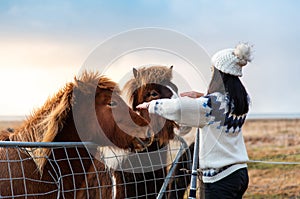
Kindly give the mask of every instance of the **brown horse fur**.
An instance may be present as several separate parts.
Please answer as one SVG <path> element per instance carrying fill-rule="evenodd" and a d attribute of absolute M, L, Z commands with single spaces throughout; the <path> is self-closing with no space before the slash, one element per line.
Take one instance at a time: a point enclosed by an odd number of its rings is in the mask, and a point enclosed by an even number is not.
<path fill-rule="evenodd" d="M 9 141 L 9 137 L 11 134 L 11 132 L 7 130 L 1 130 L 0 135 L 0 141 Z"/>
<path fill-rule="evenodd" d="M 94 163 L 88 170 L 87 180 L 82 183 L 80 190 L 76 192 L 77 199 L 124 199 L 126 194 L 124 193 L 125 189 L 123 187 L 123 178 L 119 172 L 115 172 L 113 169 L 109 168 L 99 160 L 101 159 L 101 154 L 97 151 Z"/>
<path fill-rule="evenodd" d="M 163 98 L 170 98 L 173 94 L 168 87 L 171 87 L 172 90 L 177 93 L 178 89 L 176 85 L 172 83 L 172 70 L 173 66 L 169 67 L 161 66 L 153 66 L 149 67 L 144 67 L 137 69 L 133 69 L 134 77 L 125 84 L 123 92 L 128 91 L 127 95 L 134 111 L 138 111 L 135 107 L 139 104 L 153 100 Z M 155 151 L 167 146 L 169 145 L 169 140 L 174 138 L 174 128 L 178 128 L 178 125 L 172 121 L 163 119 L 159 116 L 155 115 L 149 116 L 148 110 L 141 110 L 140 114 L 149 120 L 155 132 L 155 142 L 147 148 L 147 152 Z M 132 175 L 134 175 L 134 180 L 147 180 L 146 184 L 145 186 L 141 185 L 141 189 L 147 186 L 147 190 L 140 190 L 140 194 L 153 194 L 148 198 L 155 198 L 162 185 L 167 174 L 167 166 L 163 166 L 165 167 L 154 171 L 141 174 L 126 174 L 127 181 L 131 181 Z M 181 163 L 176 167 L 175 173 L 183 177 L 176 177 L 171 184 L 170 182 L 168 193 L 166 194 L 168 198 L 182 198 L 189 181 L 189 177 L 185 178 L 185 174 L 179 170 L 182 168 L 188 168 L 187 154 L 183 154 L 179 161 L 186 163 Z M 135 194 L 129 191 L 133 189 L 129 185 L 126 189 L 128 190 L 128 194 L 134 195 Z M 161 154 L 161 158 L 167 158 L 167 150 Z M 174 187 L 180 188 L 182 190 L 176 192 Z M 163 162 L 167 162 L 166 160 L 162 160 Z M 159 132 L 155 131 L 159 129 Z M 157 187 L 155 191 L 154 187 Z"/>
<path fill-rule="evenodd" d="M 100 76 L 96 73 L 83 72 L 80 78 L 75 78 L 74 82 L 68 83 L 56 94 L 51 98 L 49 98 L 43 106 L 26 119 L 23 125 L 12 133 L 8 133 L 8 131 L 2 131 L 0 137 L 2 141 L 43 142 L 55 142 L 67 141 L 80 142 L 81 138 L 85 141 L 100 141 L 98 144 L 107 144 L 101 142 L 101 138 L 109 137 L 111 142 L 117 146 L 125 149 L 127 148 L 142 149 L 143 147 L 136 141 L 135 137 L 129 135 L 123 131 L 115 124 L 111 114 L 112 108 L 108 106 L 114 94 L 118 95 L 120 91 L 116 83 L 105 77 Z M 86 148 L 61 148 L 53 149 L 43 148 L 27 149 L 8 147 L 1 147 L 0 152 L 0 196 L 19 195 L 25 197 L 25 194 L 32 194 L 27 196 L 30 198 L 53 198 L 59 194 L 64 194 L 66 198 L 72 198 L 75 192 L 81 185 L 85 178 L 85 172 L 94 164 L 90 154 Z M 126 123 L 128 131 L 132 131 L 144 138 L 147 131 L 148 122 L 140 116 L 127 107 L 125 102 L 119 97 L 117 100 L 123 108 L 125 112 L 129 113 L 134 122 L 140 126 L 130 126 Z M 87 134 L 82 137 L 79 136 L 73 119 L 72 106 L 76 107 L 82 112 L 82 122 L 87 122 L 86 129 Z M 96 101 L 92 104 L 77 101 L 80 95 L 89 96 Z M 111 123 L 109 127 L 105 129 L 105 122 Z M 103 129 L 103 131 L 94 128 L 100 125 Z M 96 115 L 91 115 L 90 111 L 96 111 Z M 150 142 L 151 139 L 142 138 Z M 38 197 L 33 194 L 41 194 Z M 68 158 L 72 158 L 71 162 Z M 54 161 L 49 162 L 49 159 Z M 59 182 L 64 184 L 57 184 Z"/>
<path fill-rule="evenodd" d="M 123 90 L 127 92 L 127 97 L 134 111 L 138 111 L 136 108 L 137 105 L 143 102 L 161 98 L 170 98 L 173 94 L 166 86 L 170 87 L 176 92 L 178 91 L 177 86 L 172 83 L 172 71 L 173 65 L 169 68 L 164 66 L 153 66 L 149 67 L 142 67 L 137 70 L 134 67 L 133 71 L 134 77 L 127 82 L 124 86 Z M 155 137 L 158 138 L 159 144 L 161 146 L 164 144 L 168 144 L 169 140 L 174 138 L 174 133 L 173 129 L 179 127 L 176 123 L 170 120 L 165 120 L 158 116 L 152 116 L 151 119 L 152 128 L 156 128 L 157 131 L 154 130 L 156 133 Z M 150 117 L 147 111 L 141 111 L 141 115 L 150 121 Z M 157 96 L 151 96 L 151 91 L 156 92 Z M 147 91 L 148 96 L 144 96 Z"/>

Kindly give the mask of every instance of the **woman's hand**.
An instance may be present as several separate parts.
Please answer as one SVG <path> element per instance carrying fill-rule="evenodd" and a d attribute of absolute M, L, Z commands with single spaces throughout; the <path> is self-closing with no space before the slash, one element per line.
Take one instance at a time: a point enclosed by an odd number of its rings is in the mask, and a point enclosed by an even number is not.
<path fill-rule="evenodd" d="M 181 97 L 185 97 L 186 96 L 192 98 L 198 98 L 205 95 L 203 94 L 205 93 L 202 93 L 194 91 L 187 91 L 189 92 L 184 92 L 180 94 Z"/>
<path fill-rule="evenodd" d="M 145 102 L 136 106 L 137 109 L 148 109 L 148 108 L 150 104 L 150 102 Z"/>

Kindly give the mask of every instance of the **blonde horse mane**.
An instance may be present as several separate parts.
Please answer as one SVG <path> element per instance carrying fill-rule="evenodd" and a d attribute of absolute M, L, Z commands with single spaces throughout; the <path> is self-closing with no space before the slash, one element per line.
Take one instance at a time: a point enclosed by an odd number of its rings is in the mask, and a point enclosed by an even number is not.
<path fill-rule="evenodd" d="M 134 77 L 127 82 L 124 86 L 123 90 L 125 90 L 127 94 L 127 96 L 126 96 L 130 103 L 132 102 L 133 98 L 133 93 L 140 87 L 150 83 L 159 84 L 165 84 L 170 83 L 173 77 L 172 74 L 172 70 L 173 66 L 169 67 L 163 66 L 152 66 L 148 67 L 142 67 L 137 69 L 133 69 L 134 73 Z"/>
<path fill-rule="evenodd" d="M 100 75 L 97 73 L 84 71 L 79 77 L 75 77 L 73 82 L 68 83 L 53 96 L 47 99 L 43 106 L 33 112 L 24 122 L 21 127 L 17 129 L 9 137 L 11 141 L 36 142 L 52 142 L 55 138 L 57 134 L 63 127 L 65 122 L 74 102 L 72 95 L 74 88 L 85 94 L 95 94 L 97 88 L 109 90 L 119 93 L 121 93 L 116 83 L 112 81 L 108 78 Z M 48 160 L 44 157 L 50 156 L 51 150 L 47 148 L 38 148 L 34 150 L 28 150 L 29 155 L 32 157 L 40 173 L 42 174 L 45 165 Z"/>

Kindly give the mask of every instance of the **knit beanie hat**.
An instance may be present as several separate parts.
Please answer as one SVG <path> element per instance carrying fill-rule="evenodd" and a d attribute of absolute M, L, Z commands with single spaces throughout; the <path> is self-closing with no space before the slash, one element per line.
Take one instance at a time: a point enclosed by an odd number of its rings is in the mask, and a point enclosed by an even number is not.
<path fill-rule="evenodd" d="M 242 67 L 252 60 L 251 53 L 251 46 L 245 43 L 241 43 L 237 45 L 235 49 L 225 49 L 218 52 L 213 55 L 211 61 L 213 66 L 224 73 L 233 75 L 241 77 L 242 75 Z"/>

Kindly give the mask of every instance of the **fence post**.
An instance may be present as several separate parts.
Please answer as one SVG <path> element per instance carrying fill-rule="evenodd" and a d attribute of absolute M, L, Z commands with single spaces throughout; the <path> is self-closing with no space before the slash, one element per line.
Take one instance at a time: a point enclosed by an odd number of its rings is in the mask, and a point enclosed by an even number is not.
<path fill-rule="evenodd" d="M 196 198 L 197 182 L 197 174 L 198 174 L 197 170 L 199 159 L 199 139 L 200 129 L 198 128 L 196 133 L 195 142 L 194 153 L 193 158 L 192 173 L 190 187 L 189 199 L 194 199 Z"/>

